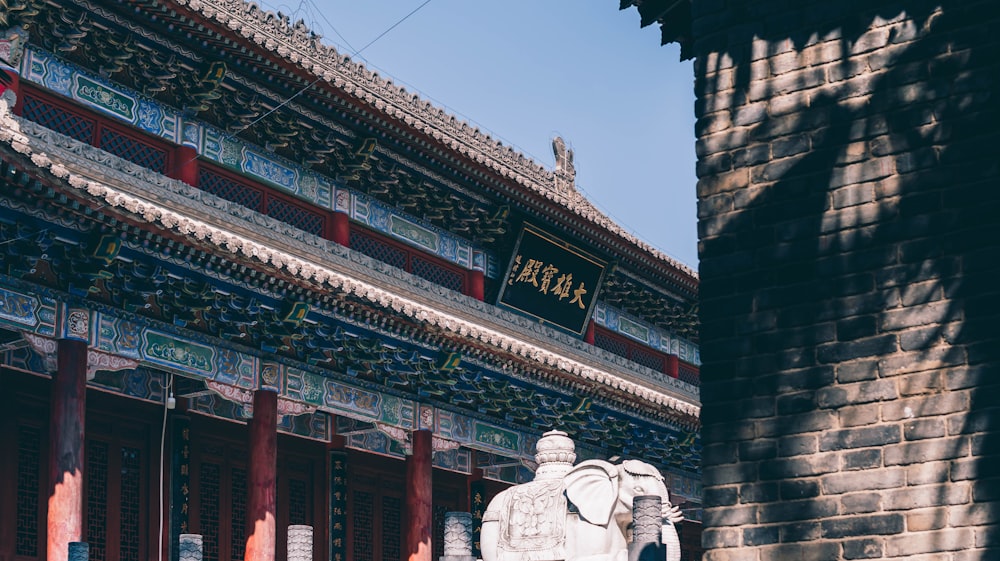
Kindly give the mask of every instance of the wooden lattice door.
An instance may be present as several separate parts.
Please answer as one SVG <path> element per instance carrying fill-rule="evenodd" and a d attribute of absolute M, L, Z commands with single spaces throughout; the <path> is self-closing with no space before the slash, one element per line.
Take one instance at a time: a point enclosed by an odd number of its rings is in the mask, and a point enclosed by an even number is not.
<path fill-rule="evenodd" d="M 189 515 L 191 532 L 203 534 L 203 561 L 241 561 L 245 554 L 248 490 L 248 436 L 246 427 L 192 415 L 191 434 L 191 493 Z M 321 483 L 324 470 L 325 444 L 280 435 L 278 441 L 278 456 L 276 490 L 276 561 L 285 561 L 287 554 L 287 525 L 298 524 L 313 525 L 314 558 L 321 559 L 326 557 L 325 530 L 322 526 L 325 488 Z"/>
<path fill-rule="evenodd" d="M 404 477 L 405 465 L 402 461 L 377 456 L 352 453 L 348 461 L 348 561 L 401 561 L 403 552 L 405 496 Z"/>
<path fill-rule="evenodd" d="M 190 521 L 192 532 L 203 535 L 203 561 L 237 561 L 243 559 L 246 539 L 245 528 L 247 501 L 247 474 L 246 465 L 247 453 L 245 445 L 200 435 L 192 438 Z"/>
<path fill-rule="evenodd" d="M 84 532 L 90 551 L 89 559 L 96 561 L 139 561 L 148 559 L 150 512 L 155 516 L 156 508 L 150 508 L 150 468 L 153 464 L 148 441 L 148 426 L 134 421 L 128 422 L 96 421 L 89 423 L 85 451 Z"/>

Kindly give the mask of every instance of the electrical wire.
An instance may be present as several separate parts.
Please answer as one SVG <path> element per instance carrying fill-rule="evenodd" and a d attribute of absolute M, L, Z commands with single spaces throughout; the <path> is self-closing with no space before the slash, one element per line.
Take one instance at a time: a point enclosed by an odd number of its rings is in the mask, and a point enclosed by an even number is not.
<path fill-rule="evenodd" d="M 237 134 L 245 131 L 290 102 L 299 96 L 322 79 L 321 75 L 279 104 L 237 131 Z M 372 45 L 429 3 L 432 0 L 425 0 L 423 3 L 403 17 L 373 39 L 362 48 L 354 52 L 353 56 L 358 55 Z"/>
<path fill-rule="evenodd" d="M 353 54 L 358 55 L 391 31 L 429 3 L 432 0 L 425 0 L 424 2 L 401 19 L 373 39 L 363 47 Z"/>

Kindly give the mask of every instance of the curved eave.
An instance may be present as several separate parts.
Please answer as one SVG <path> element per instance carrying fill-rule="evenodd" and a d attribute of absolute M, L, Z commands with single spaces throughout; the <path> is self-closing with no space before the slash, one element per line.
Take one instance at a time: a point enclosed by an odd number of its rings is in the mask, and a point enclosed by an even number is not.
<path fill-rule="evenodd" d="M 687 60 L 693 58 L 693 36 L 691 30 L 691 0 L 620 0 L 619 10 L 625 10 L 634 6 L 640 14 L 640 27 L 646 27 L 657 22 L 661 28 L 661 45 L 672 43 L 678 43 L 681 48 L 681 60 Z"/>
<path fill-rule="evenodd" d="M 311 289 L 347 293 L 443 332 L 450 338 L 493 349 L 546 371 L 556 370 L 583 383 L 603 387 L 616 394 L 628 396 L 646 409 L 666 408 L 670 416 L 689 426 L 697 425 L 700 407 L 695 397 L 646 384 L 624 372 L 613 372 L 570 352 L 543 335 L 532 337 L 500 322 L 487 321 L 458 305 L 446 306 L 440 301 L 433 301 L 416 290 L 380 282 L 379 277 L 339 268 L 328 258 L 324 259 L 318 252 L 309 253 L 274 236 L 267 236 L 248 228 L 241 229 L 212 219 L 206 210 L 197 208 L 200 203 L 151 197 L 152 186 L 117 180 L 111 170 L 104 174 L 59 157 L 56 149 L 22 132 L 21 122 L 12 116 L 5 100 L 0 99 L 0 142 L 33 164 L 39 172 L 47 175 L 77 197 L 95 201 L 113 212 L 127 214 L 134 221 L 166 232 L 195 244 L 211 247 L 219 255 L 267 266 Z"/>

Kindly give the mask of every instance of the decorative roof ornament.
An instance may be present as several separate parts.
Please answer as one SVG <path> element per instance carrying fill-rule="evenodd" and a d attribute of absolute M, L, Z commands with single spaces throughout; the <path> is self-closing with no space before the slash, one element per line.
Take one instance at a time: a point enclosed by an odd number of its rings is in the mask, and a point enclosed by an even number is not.
<path fill-rule="evenodd" d="M 573 162 L 574 155 L 572 149 L 568 149 L 565 142 L 560 136 L 556 136 L 552 141 L 552 147 L 555 158 L 555 164 L 554 183 L 556 191 L 566 195 L 575 190 L 575 168 Z"/>

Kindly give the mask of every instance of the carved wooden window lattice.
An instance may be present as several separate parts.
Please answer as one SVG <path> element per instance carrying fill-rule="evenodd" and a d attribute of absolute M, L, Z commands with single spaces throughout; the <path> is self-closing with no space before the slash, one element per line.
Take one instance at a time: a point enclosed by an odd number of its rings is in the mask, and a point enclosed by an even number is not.
<path fill-rule="evenodd" d="M 700 374 L 699 370 L 683 363 L 680 363 L 678 370 L 678 378 L 683 381 L 700 387 Z"/>
<path fill-rule="evenodd" d="M 622 357 L 629 358 L 627 343 L 621 339 L 615 338 L 598 331 L 599 332 L 595 332 L 594 342 L 595 346 Z"/>
<path fill-rule="evenodd" d="M 354 491 L 353 496 L 353 561 L 374 561 L 374 541 L 373 537 L 374 527 L 374 494 L 362 491 Z"/>
<path fill-rule="evenodd" d="M 641 347 L 633 347 L 631 350 L 631 360 L 637 363 L 657 371 L 661 372 L 665 371 L 666 365 L 666 357 L 662 354 L 651 350 L 647 350 Z"/>
<path fill-rule="evenodd" d="M 59 103 L 51 96 L 30 91 L 25 92 L 21 113 L 23 117 L 59 133 L 97 147 L 142 167 L 164 174 L 169 171 L 170 154 L 165 144 L 159 143 L 151 139 L 143 139 L 136 135 L 124 133 L 124 126 L 109 119 L 88 115 L 84 110 L 76 108 L 65 102 Z"/>
<path fill-rule="evenodd" d="M 247 470 L 239 467 L 233 467 L 231 471 L 231 520 L 230 559 L 234 561 L 243 559 L 245 553 L 246 537 L 247 503 Z"/>
<path fill-rule="evenodd" d="M 121 450 L 120 513 L 119 561 L 140 561 L 140 541 L 142 518 L 141 513 L 142 457 L 142 451 L 137 448 L 123 446 Z"/>
<path fill-rule="evenodd" d="M 220 509 L 220 491 L 221 469 L 219 465 L 206 462 L 202 462 L 200 467 L 199 482 L 199 496 L 200 504 L 199 513 L 200 531 L 203 536 L 203 561 L 219 561 Z"/>
<path fill-rule="evenodd" d="M 24 97 L 22 112 L 23 117 L 61 134 L 68 136 L 82 142 L 91 143 L 96 129 L 96 121 L 66 110 L 29 94 Z"/>
<path fill-rule="evenodd" d="M 307 488 L 307 483 L 298 479 L 289 479 L 289 525 L 302 525 L 308 523 L 308 510 L 309 504 Z"/>
<path fill-rule="evenodd" d="M 433 537 L 432 541 L 433 551 L 432 559 L 440 559 L 444 554 L 444 536 L 446 513 L 449 509 L 435 503 L 433 506 L 432 527 Z"/>
<path fill-rule="evenodd" d="M 465 293 L 466 289 L 466 274 L 422 256 L 419 252 L 390 242 L 372 233 L 352 228 L 350 235 L 350 247 L 373 258 L 399 268 L 433 283 L 458 292 Z"/>
<path fill-rule="evenodd" d="M 431 282 L 459 292 L 463 292 L 465 285 L 465 276 L 415 255 L 412 260 L 412 273 Z"/>
<path fill-rule="evenodd" d="M 88 431 L 96 436 L 87 439 L 85 444 L 84 519 L 84 535 L 90 549 L 90 559 L 94 561 L 141 561 L 146 553 L 146 525 L 148 459 L 141 428 L 132 426 L 127 429 L 113 422 L 89 424 Z"/>
<path fill-rule="evenodd" d="M 320 236 L 324 234 L 325 221 L 323 216 L 317 213 L 308 210 L 299 205 L 276 198 L 269 198 L 267 204 L 267 215 L 278 220 L 315 235 Z"/>
<path fill-rule="evenodd" d="M 381 561 L 398 561 L 401 557 L 402 543 L 401 545 L 402 528 L 401 524 L 402 512 L 402 502 L 399 498 L 391 496 L 382 496 L 382 525 L 381 529 L 382 533 L 382 550 Z"/>
<path fill-rule="evenodd" d="M 168 151 L 140 141 L 132 136 L 123 134 L 110 128 L 102 127 L 99 140 L 98 147 L 142 167 L 164 174 L 168 173 Z"/>
<path fill-rule="evenodd" d="M 39 498 L 41 451 L 41 430 L 35 426 L 18 426 L 16 513 L 17 520 L 16 529 L 16 544 L 15 551 L 18 556 L 39 557 L 39 531 L 38 522 L 40 514 L 39 505 Z"/>
<path fill-rule="evenodd" d="M 107 526 L 108 508 L 107 499 L 109 460 L 108 455 L 108 443 L 97 440 L 89 440 L 86 447 L 87 487 L 87 498 L 86 502 L 87 518 L 86 536 L 89 547 L 89 559 L 96 561 L 105 561 L 107 557 Z"/>
<path fill-rule="evenodd" d="M 261 213 L 309 233 L 322 237 L 326 235 L 326 217 L 324 213 L 311 210 L 304 205 L 282 197 L 233 174 L 218 171 L 212 167 L 203 164 L 198 167 L 197 188 L 234 203 Z"/>
<path fill-rule="evenodd" d="M 198 187 L 204 191 L 244 207 L 260 211 L 262 207 L 264 195 L 262 191 L 236 181 L 202 166 L 198 171 Z"/>
<path fill-rule="evenodd" d="M 406 270 L 408 262 L 408 255 L 406 251 L 398 247 L 383 241 L 373 236 L 352 229 L 350 236 L 350 247 L 373 258 L 401 269 Z"/>
<path fill-rule="evenodd" d="M 668 374 L 668 354 L 648 347 L 598 327 L 594 334 L 594 345 L 607 351 L 659 372 Z M 694 385 L 700 385 L 700 379 L 698 367 L 678 361 L 678 379 Z"/>

